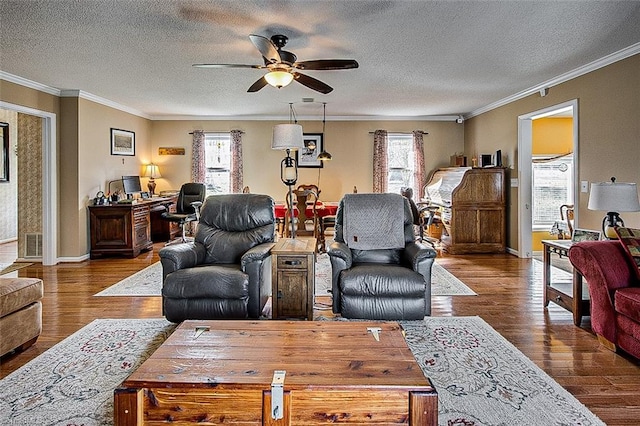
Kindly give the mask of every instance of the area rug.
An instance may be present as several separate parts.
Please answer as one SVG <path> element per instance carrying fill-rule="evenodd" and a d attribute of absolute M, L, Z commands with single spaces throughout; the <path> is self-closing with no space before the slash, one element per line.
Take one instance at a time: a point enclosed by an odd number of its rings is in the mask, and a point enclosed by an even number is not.
<path fill-rule="evenodd" d="M 520 425 L 605 425 L 598 418 L 479 317 L 431 317 L 423 321 L 402 321 L 408 345 L 426 376 L 430 378 L 438 392 L 439 426 Z M 4 390 L 0 398 L 0 425 L 113 425 L 113 390 L 145 360 L 173 331 L 174 326 L 162 319 L 140 320 L 96 320 L 2 380 L 0 386 Z"/>
<path fill-rule="evenodd" d="M 176 326 L 163 319 L 130 320 L 101 319 L 94 321 L 0 381 L 0 425 L 113 425 L 113 391 L 123 381 L 171 334 Z"/>
<path fill-rule="evenodd" d="M 157 262 L 94 295 L 96 296 L 161 296 L 162 270 L 161 263 Z M 432 296 L 443 296 L 476 295 L 476 293 L 435 261 L 432 270 Z M 315 276 L 316 276 L 315 295 L 330 295 L 331 283 L 331 267 L 328 255 L 323 253 L 317 256 Z"/>
<path fill-rule="evenodd" d="M 407 321 L 401 323 L 406 332 L 407 343 L 426 377 L 430 378 L 438 393 L 439 425 L 448 426 L 509 425 L 534 425 L 538 426 L 555 425 L 603 425 L 605 424 L 575 398 L 479 317 L 429 317 L 422 321 Z"/>
<path fill-rule="evenodd" d="M 33 263 L 27 262 L 13 262 L 15 263 L 7 264 L 0 264 L 0 275 L 6 274 L 24 268 L 28 266 L 33 265 Z"/>

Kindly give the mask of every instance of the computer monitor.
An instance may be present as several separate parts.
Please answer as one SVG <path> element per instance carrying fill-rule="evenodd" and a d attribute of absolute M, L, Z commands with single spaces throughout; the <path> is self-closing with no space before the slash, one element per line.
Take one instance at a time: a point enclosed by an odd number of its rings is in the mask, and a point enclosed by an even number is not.
<path fill-rule="evenodd" d="M 123 189 L 126 194 L 131 194 L 138 193 L 142 192 L 141 184 L 139 176 L 122 176 Z"/>

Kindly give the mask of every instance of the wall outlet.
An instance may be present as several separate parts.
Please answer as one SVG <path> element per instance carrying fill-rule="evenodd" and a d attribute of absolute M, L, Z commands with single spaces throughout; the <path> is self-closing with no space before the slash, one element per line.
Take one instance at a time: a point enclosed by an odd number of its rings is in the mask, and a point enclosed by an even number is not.
<path fill-rule="evenodd" d="M 588 193 L 589 189 L 589 182 L 587 181 L 581 181 L 581 192 L 584 193 Z"/>
<path fill-rule="evenodd" d="M 518 178 L 511 178 L 510 182 L 510 186 L 513 188 L 517 187 L 519 186 L 519 182 Z"/>

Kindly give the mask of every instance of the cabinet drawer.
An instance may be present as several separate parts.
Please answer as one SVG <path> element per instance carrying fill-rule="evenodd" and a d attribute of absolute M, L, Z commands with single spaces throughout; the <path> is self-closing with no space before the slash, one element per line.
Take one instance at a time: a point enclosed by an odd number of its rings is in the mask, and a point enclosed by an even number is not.
<path fill-rule="evenodd" d="M 277 269 L 307 269 L 308 265 L 307 256 L 283 256 L 279 255 L 277 258 Z"/>

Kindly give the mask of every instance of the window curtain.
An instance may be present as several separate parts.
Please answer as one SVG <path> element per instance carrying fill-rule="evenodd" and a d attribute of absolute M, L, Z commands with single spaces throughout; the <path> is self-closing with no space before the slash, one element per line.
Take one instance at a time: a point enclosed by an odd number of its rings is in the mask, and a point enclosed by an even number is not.
<path fill-rule="evenodd" d="M 243 173 L 242 136 L 243 132 L 240 130 L 233 130 L 230 132 L 231 136 L 231 160 L 230 169 L 231 193 L 241 193 L 243 190 Z"/>
<path fill-rule="evenodd" d="M 192 162 L 191 173 L 191 182 L 204 183 L 206 176 L 205 149 L 205 134 L 203 130 L 195 130 L 193 133 Z"/>
<path fill-rule="evenodd" d="M 387 191 L 388 169 L 387 155 L 388 145 L 388 132 L 385 130 L 376 130 L 374 133 L 373 168 L 373 193 L 384 193 Z"/>
<path fill-rule="evenodd" d="M 423 131 L 417 130 L 412 132 L 413 134 L 414 165 L 414 180 L 416 187 L 415 196 L 416 194 L 416 200 L 420 200 L 424 197 L 423 191 L 426 184 L 426 180 L 424 154 Z"/>

